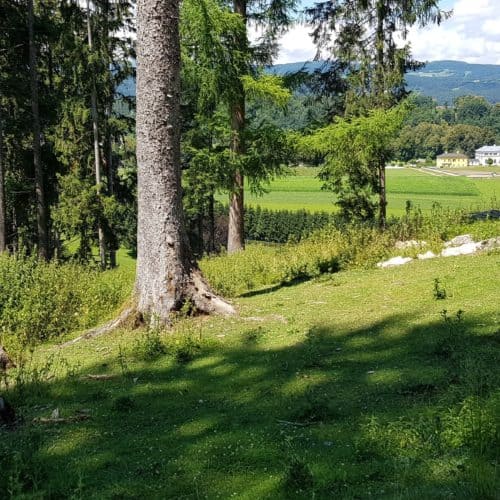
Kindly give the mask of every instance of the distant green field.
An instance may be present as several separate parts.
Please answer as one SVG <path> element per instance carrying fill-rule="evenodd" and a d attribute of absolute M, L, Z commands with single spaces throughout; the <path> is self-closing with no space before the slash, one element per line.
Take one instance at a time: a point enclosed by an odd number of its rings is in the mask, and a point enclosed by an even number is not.
<path fill-rule="evenodd" d="M 474 179 L 463 177 L 441 176 L 434 176 L 415 169 L 387 169 L 388 200 L 388 214 L 399 215 L 405 212 L 406 200 L 411 200 L 414 206 L 420 207 L 424 211 L 429 211 L 436 202 L 447 208 L 464 208 L 472 210 L 490 208 L 493 198 L 500 198 L 500 178 Z M 330 192 L 321 190 L 321 182 L 317 177 L 318 169 L 310 167 L 295 168 L 291 175 L 272 181 L 267 188 L 268 192 L 262 196 L 254 195 L 247 191 L 246 196 L 246 204 L 253 206 L 259 205 L 263 208 L 295 210 L 304 209 L 312 211 L 336 211 L 334 195 Z M 227 198 L 221 195 L 219 200 L 223 201 Z"/>

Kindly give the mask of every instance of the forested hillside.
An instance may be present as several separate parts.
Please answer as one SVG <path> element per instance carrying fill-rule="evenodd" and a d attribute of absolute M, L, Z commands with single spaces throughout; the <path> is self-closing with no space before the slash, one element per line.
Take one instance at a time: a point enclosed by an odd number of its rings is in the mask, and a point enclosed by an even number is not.
<path fill-rule="evenodd" d="M 471 95 L 483 96 L 492 103 L 500 102 L 500 65 L 472 64 L 460 61 L 431 61 L 419 70 L 406 73 L 408 89 L 433 98 L 440 104 L 451 104 L 458 96 Z M 313 71 L 322 69 L 325 63 L 320 61 L 313 61 L 274 65 L 270 70 L 273 74 L 284 75 L 300 71 Z"/>
<path fill-rule="evenodd" d="M 440 104 L 451 104 L 458 96 L 471 95 L 483 96 L 492 103 L 500 102 L 500 65 L 472 64 L 460 61 L 430 61 L 422 69 L 406 73 L 408 89 L 433 98 Z M 326 63 L 320 61 L 309 61 L 284 64 L 277 64 L 267 69 L 270 73 L 283 76 L 302 71 L 311 72 L 322 69 Z M 122 92 L 132 96 L 135 95 L 135 84 L 133 79 L 128 79 L 121 88 Z"/>

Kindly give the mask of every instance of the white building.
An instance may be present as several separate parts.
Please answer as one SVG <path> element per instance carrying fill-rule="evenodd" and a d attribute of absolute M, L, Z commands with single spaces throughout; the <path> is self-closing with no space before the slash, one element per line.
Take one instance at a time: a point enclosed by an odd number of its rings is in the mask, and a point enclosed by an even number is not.
<path fill-rule="evenodd" d="M 480 148 L 475 151 L 475 158 L 479 164 L 484 166 L 489 165 L 500 165 L 500 146 L 495 145 L 491 146 L 484 146 Z"/>

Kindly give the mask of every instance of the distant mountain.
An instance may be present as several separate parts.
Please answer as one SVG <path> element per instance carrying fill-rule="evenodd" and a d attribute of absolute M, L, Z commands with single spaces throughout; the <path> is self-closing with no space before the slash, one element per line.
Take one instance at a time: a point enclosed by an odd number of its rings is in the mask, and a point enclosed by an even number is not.
<path fill-rule="evenodd" d="M 407 73 L 406 77 L 409 89 L 434 98 L 440 104 L 452 104 L 456 97 L 464 95 L 476 95 L 483 96 L 492 103 L 500 103 L 500 65 L 472 64 L 459 61 L 436 61 L 427 63 L 425 67 L 417 71 Z M 267 70 L 271 73 L 282 75 L 303 71 L 312 72 L 323 67 L 325 63 L 321 61 L 299 62 L 284 64 L 277 64 Z M 119 89 L 123 94 L 131 96 L 135 95 L 135 83 L 134 79 L 128 79 Z"/>
<path fill-rule="evenodd" d="M 500 102 L 500 65 L 473 64 L 457 61 L 436 61 L 429 63 L 421 70 L 407 74 L 407 81 L 410 89 L 435 98 L 441 104 L 447 103 L 451 104 L 456 97 L 464 95 L 476 95 L 483 96 L 492 103 Z"/>
<path fill-rule="evenodd" d="M 459 61 L 435 61 L 427 63 L 421 70 L 407 73 L 406 78 L 409 89 L 434 98 L 440 104 L 451 104 L 456 97 L 464 95 L 478 95 L 483 96 L 492 103 L 500 102 L 500 65 L 472 64 Z M 283 75 L 301 70 L 311 72 L 324 66 L 324 62 L 318 61 L 312 62 L 303 62 L 275 65 L 269 70 L 273 73 Z"/>

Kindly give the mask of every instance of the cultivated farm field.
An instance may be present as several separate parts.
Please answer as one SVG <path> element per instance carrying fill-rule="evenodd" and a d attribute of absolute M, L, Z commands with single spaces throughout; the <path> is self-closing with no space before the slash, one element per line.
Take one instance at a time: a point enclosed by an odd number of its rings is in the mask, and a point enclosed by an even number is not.
<path fill-rule="evenodd" d="M 414 206 L 425 212 L 430 211 L 434 203 L 438 203 L 443 207 L 453 209 L 463 208 L 473 210 L 491 208 L 492 200 L 500 197 L 500 176 L 483 179 L 476 179 L 459 176 L 441 176 L 433 175 L 417 169 L 387 169 L 388 209 L 389 215 L 402 215 L 405 211 L 406 201 L 411 200 Z M 332 212 L 336 210 L 334 195 L 330 192 L 321 190 L 321 181 L 316 177 L 320 169 L 312 167 L 301 167 L 292 169 L 292 175 L 273 180 L 267 188 L 268 192 L 263 195 L 254 195 L 247 191 L 246 200 L 247 205 L 277 210 L 295 210 L 306 209 L 310 211 L 325 211 Z M 225 201 L 225 196 L 220 196 L 221 200 Z"/>

